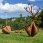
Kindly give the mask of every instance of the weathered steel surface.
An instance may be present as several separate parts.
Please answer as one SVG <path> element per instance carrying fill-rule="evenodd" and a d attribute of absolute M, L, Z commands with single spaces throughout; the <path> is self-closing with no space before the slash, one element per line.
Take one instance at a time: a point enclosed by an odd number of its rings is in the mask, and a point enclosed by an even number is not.
<path fill-rule="evenodd" d="M 26 29 L 25 29 L 27 33 L 29 36 L 33 36 L 37 34 L 39 30 L 39 29 L 33 21 L 30 25 L 27 25 Z"/>
<path fill-rule="evenodd" d="M 9 26 L 3 26 L 2 31 L 4 33 L 9 34 L 11 31 L 11 27 Z"/>

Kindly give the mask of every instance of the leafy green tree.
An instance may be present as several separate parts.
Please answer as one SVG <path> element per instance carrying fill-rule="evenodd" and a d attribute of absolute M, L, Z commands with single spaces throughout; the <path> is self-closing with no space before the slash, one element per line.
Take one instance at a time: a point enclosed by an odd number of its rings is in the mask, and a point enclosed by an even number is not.
<path fill-rule="evenodd" d="M 43 8 L 41 12 L 38 16 L 38 19 L 42 22 L 38 24 L 40 25 L 38 26 L 43 27 Z"/>
<path fill-rule="evenodd" d="M 0 17 L 0 27 L 1 29 L 3 25 L 4 27 L 5 23 L 5 19 L 1 19 Z"/>

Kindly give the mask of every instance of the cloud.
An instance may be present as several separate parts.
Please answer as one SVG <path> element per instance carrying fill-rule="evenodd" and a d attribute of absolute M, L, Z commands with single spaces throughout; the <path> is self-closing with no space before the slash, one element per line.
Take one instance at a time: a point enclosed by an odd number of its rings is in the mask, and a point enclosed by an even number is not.
<path fill-rule="evenodd" d="M 20 3 L 14 4 L 10 4 L 8 3 L 2 4 L 3 0 L 0 0 L 0 13 L 6 13 L 4 12 L 12 14 L 15 13 L 26 13 L 25 9 L 23 8 L 28 6 L 29 5 Z M 36 6 L 34 6 L 34 9 L 39 8 Z M 31 8 L 31 5 L 30 6 Z"/>
<path fill-rule="evenodd" d="M 23 8 L 27 6 L 27 4 L 17 3 L 18 4 L 13 4 L 5 3 L 4 6 L 1 2 L 0 7 L 0 12 L 4 12 L 11 13 L 23 13 L 27 11 L 23 10 L 25 9 Z"/>
<path fill-rule="evenodd" d="M 4 0 L 0 0 L 0 3 L 4 2 L 2 1 Z"/>
<path fill-rule="evenodd" d="M 34 2 L 37 1 L 43 1 L 41 0 L 27 0 L 30 1 Z"/>
<path fill-rule="evenodd" d="M 34 2 L 36 0 L 27 0 L 30 1 Z"/>

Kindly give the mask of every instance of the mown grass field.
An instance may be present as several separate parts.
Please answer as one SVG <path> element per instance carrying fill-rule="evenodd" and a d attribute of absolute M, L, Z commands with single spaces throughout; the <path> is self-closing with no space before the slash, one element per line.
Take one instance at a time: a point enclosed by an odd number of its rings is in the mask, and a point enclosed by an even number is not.
<path fill-rule="evenodd" d="M 2 34 L 4 33 L 0 32 L 0 43 L 43 43 L 43 30 L 41 30 L 37 33 L 39 34 L 37 34 L 33 37 L 29 37 L 26 32 L 24 32 L 20 34 L 21 33 L 16 33 L 12 32 L 9 34 Z"/>

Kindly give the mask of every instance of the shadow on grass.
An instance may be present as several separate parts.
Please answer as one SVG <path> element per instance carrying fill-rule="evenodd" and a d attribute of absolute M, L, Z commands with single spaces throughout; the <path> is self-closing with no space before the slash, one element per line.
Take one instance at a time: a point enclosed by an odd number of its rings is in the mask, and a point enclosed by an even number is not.
<path fill-rule="evenodd" d="M 3 34 L 9 34 L 7 33 L 0 33 Z"/>

